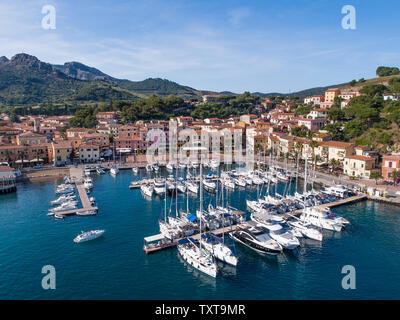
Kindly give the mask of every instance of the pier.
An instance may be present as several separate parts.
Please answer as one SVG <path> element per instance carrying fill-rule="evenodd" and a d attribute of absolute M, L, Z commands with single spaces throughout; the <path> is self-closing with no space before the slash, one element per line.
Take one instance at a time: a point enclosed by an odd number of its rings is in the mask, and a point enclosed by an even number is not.
<path fill-rule="evenodd" d="M 144 238 L 145 244 L 143 247 L 143 251 L 147 254 L 155 253 L 156 252 L 170 248 L 176 247 L 179 241 L 185 238 L 190 238 L 196 240 L 200 240 L 200 233 L 194 235 L 177 239 L 171 240 L 167 239 L 161 234 L 151 236 Z M 225 227 L 206 232 L 211 233 L 218 236 L 224 233 L 228 233 L 237 229 L 241 224 L 236 224 L 238 225 L 234 225 L 227 227 Z M 157 241 L 159 243 L 152 245 L 154 244 L 148 244 L 146 243 Z"/>
<path fill-rule="evenodd" d="M 86 191 L 82 182 L 83 176 L 82 168 L 77 168 L 71 167 L 70 169 L 70 173 L 71 179 L 75 185 L 82 205 L 82 208 L 77 209 L 73 209 L 62 211 L 56 212 L 56 214 L 63 215 L 72 215 L 77 213 L 78 212 L 92 211 L 93 210 L 98 211 L 98 208 L 92 206 Z"/>

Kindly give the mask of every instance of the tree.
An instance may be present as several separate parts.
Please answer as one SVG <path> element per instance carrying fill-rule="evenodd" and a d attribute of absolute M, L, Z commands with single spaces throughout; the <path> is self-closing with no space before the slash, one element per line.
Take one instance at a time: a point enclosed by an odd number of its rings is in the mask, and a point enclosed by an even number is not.
<path fill-rule="evenodd" d="M 391 67 L 379 66 L 376 71 L 376 74 L 380 77 L 394 75 L 400 74 L 400 72 L 399 68 L 395 67 Z"/>
<path fill-rule="evenodd" d="M 370 178 L 370 179 L 374 179 L 377 185 L 378 180 L 382 178 L 381 172 L 379 171 L 373 171 L 372 173 L 371 171 Z"/>
<path fill-rule="evenodd" d="M 396 186 L 398 178 L 400 177 L 400 171 L 393 171 L 392 174 L 394 186 Z"/>
<path fill-rule="evenodd" d="M 342 121 L 345 120 L 345 113 L 341 108 L 334 105 L 329 109 L 328 114 L 328 119 L 334 122 Z"/>
<path fill-rule="evenodd" d="M 356 80 L 353 80 L 349 82 L 350 87 L 351 86 L 355 86 L 357 82 Z"/>

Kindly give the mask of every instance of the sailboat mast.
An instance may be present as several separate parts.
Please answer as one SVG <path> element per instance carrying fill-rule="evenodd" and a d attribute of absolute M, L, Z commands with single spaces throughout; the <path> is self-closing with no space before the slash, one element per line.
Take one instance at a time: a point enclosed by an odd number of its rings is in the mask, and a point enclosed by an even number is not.
<path fill-rule="evenodd" d="M 200 215 L 201 213 L 200 220 L 200 241 L 202 236 L 202 218 L 203 212 L 202 197 L 203 199 L 202 190 L 203 192 L 202 183 L 202 164 L 200 161 Z M 200 242 L 200 251 L 202 246 L 202 241 L 201 241 Z"/>
<path fill-rule="evenodd" d="M 303 192 L 305 196 L 307 189 L 307 172 L 308 156 L 308 151 L 307 149 L 305 163 L 304 179 L 304 192 Z"/>

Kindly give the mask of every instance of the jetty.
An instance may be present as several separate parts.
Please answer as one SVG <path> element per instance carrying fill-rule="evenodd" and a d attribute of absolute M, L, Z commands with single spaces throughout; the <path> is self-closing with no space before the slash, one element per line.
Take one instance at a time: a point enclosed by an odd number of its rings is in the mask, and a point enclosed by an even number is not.
<path fill-rule="evenodd" d="M 176 247 L 179 241 L 185 238 L 190 238 L 196 240 L 200 240 L 200 233 L 190 236 L 171 240 L 166 238 L 161 234 L 159 234 L 147 237 L 144 238 L 144 242 L 143 251 L 147 254 L 154 253 L 163 250 L 174 247 Z M 242 224 L 238 224 L 225 227 L 206 232 L 207 233 L 211 233 L 218 236 L 224 233 L 228 233 L 237 229 Z M 150 242 L 157 242 L 158 242 L 154 244 L 150 244 Z"/>
<path fill-rule="evenodd" d="M 72 167 L 70 169 L 70 176 L 72 181 L 75 185 L 79 196 L 82 207 L 83 208 L 75 209 L 71 209 L 63 211 L 58 211 L 57 214 L 60 215 L 74 215 L 78 212 L 92 211 L 93 210 L 97 212 L 98 211 L 98 207 L 93 207 L 90 201 L 84 186 L 82 182 L 83 178 L 83 175 L 82 168 L 78 168 Z"/>

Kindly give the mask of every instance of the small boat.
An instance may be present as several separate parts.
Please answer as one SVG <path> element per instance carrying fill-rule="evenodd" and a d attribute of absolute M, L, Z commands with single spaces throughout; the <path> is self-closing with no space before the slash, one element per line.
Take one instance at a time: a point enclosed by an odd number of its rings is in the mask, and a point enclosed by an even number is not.
<path fill-rule="evenodd" d="M 147 164 L 146 167 L 146 172 L 151 172 L 153 170 L 153 166 L 151 164 Z"/>
<path fill-rule="evenodd" d="M 65 218 L 64 215 L 56 214 L 54 214 L 54 218 L 57 219 L 64 219 Z"/>
<path fill-rule="evenodd" d="M 174 170 L 174 166 L 170 163 L 169 162 L 166 166 L 166 169 L 171 172 Z"/>
<path fill-rule="evenodd" d="M 151 197 L 153 194 L 154 190 L 154 186 L 149 184 L 142 184 L 140 188 L 142 193 L 146 196 Z"/>
<path fill-rule="evenodd" d="M 114 176 L 118 174 L 119 173 L 119 169 L 115 166 L 112 166 L 110 170 L 110 174 L 114 175 Z"/>
<path fill-rule="evenodd" d="M 82 230 L 82 233 L 76 237 L 75 237 L 73 241 L 76 243 L 79 243 L 96 239 L 104 234 L 105 230 L 91 230 L 93 231 L 83 232 Z"/>
<path fill-rule="evenodd" d="M 137 174 L 139 171 L 138 167 L 133 167 L 132 170 L 134 174 Z"/>
<path fill-rule="evenodd" d="M 89 210 L 85 211 L 78 211 L 77 210 L 76 215 L 83 216 L 92 215 L 96 215 L 97 213 L 97 211 L 95 210 Z"/>
<path fill-rule="evenodd" d="M 214 182 L 210 180 L 205 179 L 204 181 L 203 179 L 203 183 L 204 189 L 210 192 L 214 192 L 216 190 L 217 184 Z"/>
<path fill-rule="evenodd" d="M 166 193 L 166 181 L 163 179 L 155 179 L 154 184 L 154 192 L 159 195 L 162 195 Z"/>
<path fill-rule="evenodd" d="M 97 167 L 96 170 L 98 174 L 105 174 L 105 172 L 101 167 Z"/>
<path fill-rule="evenodd" d="M 187 182 L 186 185 L 186 186 L 188 190 L 189 191 L 195 194 L 197 194 L 199 192 L 199 188 L 197 184 L 191 182 Z"/>
<path fill-rule="evenodd" d="M 245 180 L 241 178 L 237 178 L 233 179 L 233 180 L 235 184 L 236 185 L 240 187 L 246 187 L 247 184 Z"/>

